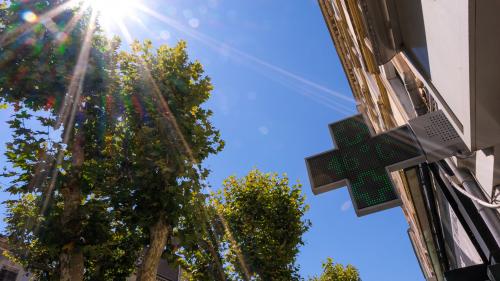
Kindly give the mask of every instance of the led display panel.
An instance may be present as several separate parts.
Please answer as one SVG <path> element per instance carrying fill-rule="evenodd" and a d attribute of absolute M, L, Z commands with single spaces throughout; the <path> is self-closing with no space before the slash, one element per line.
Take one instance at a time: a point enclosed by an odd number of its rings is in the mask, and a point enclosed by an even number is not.
<path fill-rule="evenodd" d="M 387 171 L 405 168 L 424 161 L 425 158 L 411 129 L 407 126 L 403 126 L 379 135 L 373 136 L 362 115 L 357 115 L 350 118 L 331 124 L 329 128 L 337 149 L 329 151 L 307 158 L 306 161 L 313 193 L 317 194 L 347 185 L 356 211 L 359 216 L 400 205 L 400 200 Z"/>

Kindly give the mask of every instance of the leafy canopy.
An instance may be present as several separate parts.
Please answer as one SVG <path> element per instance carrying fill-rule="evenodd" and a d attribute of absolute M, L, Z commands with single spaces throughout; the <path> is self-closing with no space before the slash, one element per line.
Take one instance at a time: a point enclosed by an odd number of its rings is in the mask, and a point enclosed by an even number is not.
<path fill-rule="evenodd" d="M 223 182 L 224 189 L 215 200 L 215 205 L 227 224 L 226 239 L 230 244 L 227 259 L 233 266 L 240 278 L 246 280 L 252 278 L 259 280 L 300 280 L 296 263 L 296 257 L 299 251 L 299 247 L 304 244 L 302 236 L 310 227 L 310 221 L 302 218 L 309 207 L 305 203 L 305 198 L 302 193 L 300 184 L 290 185 L 288 177 L 280 177 L 276 174 L 265 174 L 257 170 L 253 170 L 241 179 L 231 176 Z"/>
<path fill-rule="evenodd" d="M 344 266 L 338 263 L 334 263 L 332 258 L 328 258 L 326 262 L 324 262 L 322 266 L 324 272 L 318 277 L 311 278 L 310 281 L 361 281 L 359 274 L 357 269 L 351 265 Z"/>
<path fill-rule="evenodd" d="M 110 199 L 114 210 L 118 211 L 130 227 L 136 227 L 147 244 L 151 225 L 161 219 L 166 220 L 170 228 L 175 228 L 180 217 L 185 216 L 186 206 L 190 201 L 202 188 L 202 183 L 209 171 L 201 166 L 202 161 L 211 154 L 219 152 L 224 146 L 219 133 L 210 122 L 211 111 L 202 107 L 210 96 L 212 86 L 208 77 L 203 75 L 203 68 L 199 62 L 189 60 L 186 49 L 186 44 L 183 40 L 173 47 L 163 45 L 154 50 L 150 40 L 143 43 L 133 42 L 131 52 L 121 52 L 117 58 L 119 66 L 118 74 L 120 93 L 113 98 L 114 116 L 118 122 L 114 130 L 106 136 L 107 147 L 104 153 L 107 160 L 104 172 L 105 192 Z"/>

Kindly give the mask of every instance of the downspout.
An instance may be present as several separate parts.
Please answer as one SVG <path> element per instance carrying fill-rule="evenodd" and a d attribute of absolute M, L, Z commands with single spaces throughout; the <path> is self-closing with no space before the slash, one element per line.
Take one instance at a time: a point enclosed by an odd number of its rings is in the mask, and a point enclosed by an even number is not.
<path fill-rule="evenodd" d="M 457 168 L 454 162 L 450 159 L 445 159 L 446 163 L 449 167 L 460 183 L 466 191 L 484 201 L 488 201 L 481 188 L 474 177 L 468 170 L 461 168 Z M 500 245 L 500 218 L 498 212 L 494 209 L 484 207 L 474 202 L 474 204 L 478 210 L 481 216 L 487 225 L 494 238 L 498 245 Z"/>

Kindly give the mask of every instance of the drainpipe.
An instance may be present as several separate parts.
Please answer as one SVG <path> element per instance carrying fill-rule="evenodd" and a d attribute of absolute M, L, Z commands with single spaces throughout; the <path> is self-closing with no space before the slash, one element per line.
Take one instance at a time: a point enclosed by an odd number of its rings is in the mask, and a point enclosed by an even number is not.
<path fill-rule="evenodd" d="M 489 202 L 476 180 L 473 176 L 469 171 L 465 169 L 457 168 L 452 160 L 448 158 L 445 160 L 447 164 L 453 173 L 467 192 L 480 199 L 484 201 Z M 494 238 L 498 245 L 500 245 L 500 217 L 497 210 L 489 208 L 482 206 L 475 202 L 474 204 L 478 210 L 481 216 L 487 225 Z"/>

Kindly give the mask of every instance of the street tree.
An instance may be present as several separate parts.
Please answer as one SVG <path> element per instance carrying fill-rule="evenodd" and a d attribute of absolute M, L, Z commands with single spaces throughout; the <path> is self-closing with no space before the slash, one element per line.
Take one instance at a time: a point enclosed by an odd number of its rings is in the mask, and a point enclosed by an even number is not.
<path fill-rule="evenodd" d="M 161 257 L 173 253 L 170 246 L 174 229 L 186 215 L 185 211 L 195 195 L 201 191 L 209 171 L 202 166 L 202 162 L 211 154 L 219 153 L 224 145 L 219 133 L 212 125 L 209 119 L 213 112 L 202 106 L 210 96 L 212 85 L 209 78 L 203 74 L 203 66 L 197 61 L 190 61 L 186 49 L 186 44 L 183 40 L 173 47 L 163 45 L 154 50 L 150 40 L 143 43 L 133 42 L 131 52 L 122 52 L 119 56 L 121 87 L 121 94 L 124 110 L 120 118 L 125 125 L 122 145 L 118 146 L 116 156 L 121 159 L 115 173 L 110 178 L 116 182 L 109 184 L 110 197 L 114 208 L 120 211 L 133 225 L 137 225 L 146 245 L 137 276 L 138 280 L 155 281 L 157 267 Z"/>
<path fill-rule="evenodd" d="M 228 248 L 228 244 L 225 240 L 225 236 L 224 225 L 209 195 L 200 194 L 192 198 L 184 217 L 180 222 L 175 235 L 179 241 L 178 255 L 177 259 L 184 270 L 186 281 L 207 280 L 213 280 L 222 281 L 231 280 L 228 264 L 225 258 L 225 254 Z"/>
<path fill-rule="evenodd" d="M 214 201 L 214 205 L 225 227 L 225 240 L 228 244 L 226 258 L 234 270 L 236 279 L 243 280 L 300 280 L 296 259 L 300 246 L 304 244 L 302 236 L 310 227 L 310 221 L 303 217 L 308 208 L 305 202 L 305 198 L 301 191 L 300 184 L 291 185 L 287 176 L 280 177 L 276 174 L 265 174 L 257 170 L 252 170 L 245 176 L 239 179 L 233 176 L 226 179 L 223 184 L 223 190 L 219 192 Z"/>
<path fill-rule="evenodd" d="M 12 104 L 16 112 L 9 122 L 13 135 L 13 140 L 7 144 L 6 156 L 12 167 L 3 174 L 11 178 L 11 185 L 8 189 L 17 199 L 8 202 L 7 230 L 11 247 L 11 256 L 43 280 L 75 280 L 90 279 L 99 269 L 100 257 L 124 260 L 127 256 L 114 249 L 123 250 L 119 240 L 128 237 L 115 221 L 114 213 L 110 212 L 106 198 L 101 197 L 103 185 L 96 178 L 101 168 L 105 132 L 111 122 L 106 123 L 107 96 L 114 92 L 111 74 L 117 66 L 112 58 L 116 57 L 118 45 L 108 41 L 94 23 L 95 19 L 88 11 L 66 5 L 68 1 L 27 1 L 11 0 L 0 4 L 0 100 Z M 103 273 L 127 275 L 132 266 L 125 262 L 123 267 Z"/>
<path fill-rule="evenodd" d="M 344 266 L 338 263 L 334 263 L 332 258 L 328 258 L 326 262 L 324 262 L 322 266 L 323 270 L 322 274 L 320 276 L 311 278 L 310 281 L 361 281 L 358 270 L 354 266 L 350 265 Z"/>
<path fill-rule="evenodd" d="M 106 40 L 95 25 L 93 15 L 65 5 L 67 1 L 13 1 L 0 5 L 0 42 L 2 65 L 10 64 L 0 76 L 0 100 L 15 105 L 16 112 L 9 124 L 14 132 L 13 141 L 7 146 L 7 156 L 14 169 L 3 173 L 12 179 L 11 193 L 19 195 L 21 199 L 9 201 L 8 233 L 13 247 L 12 256 L 43 279 L 78 280 L 85 278 L 91 280 L 121 280 L 130 273 L 141 237 L 147 239 L 147 246 L 138 275 L 139 280 L 153 280 L 160 256 L 165 252 L 171 232 L 192 194 L 197 192 L 209 172 L 200 165 L 208 155 L 220 151 L 223 145 L 218 133 L 209 122 L 210 111 L 200 107 L 208 99 L 212 87 L 199 62 L 189 62 L 183 41 L 174 48 L 162 46 L 153 54 L 151 42 L 133 45 L 133 52 L 116 55 L 119 44 Z M 39 120 L 39 126 L 28 126 L 34 119 Z"/>

